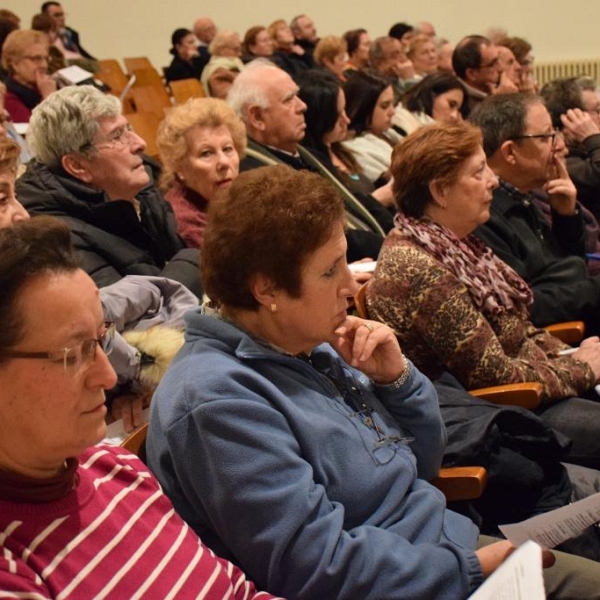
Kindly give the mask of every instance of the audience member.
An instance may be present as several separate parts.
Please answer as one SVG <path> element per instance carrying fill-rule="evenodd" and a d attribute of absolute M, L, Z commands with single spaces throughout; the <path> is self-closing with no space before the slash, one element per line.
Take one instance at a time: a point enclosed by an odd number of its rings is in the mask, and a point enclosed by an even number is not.
<path fill-rule="evenodd" d="M 0 586 L 5 596 L 50 598 L 69 597 L 166 597 L 175 591 L 179 597 L 234 598 L 271 598 L 267 593 L 258 593 L 238 568 L 216 557 L 181 520 L 144 463 L 120 447 L 95 446 L 106 433 L 104 391 L 114 386 L 116 375 L 108 361 L 114 328 L 105 322 L 98 291 L 92 280 L 81 270 L 71 248 L 68 227 L 54 218 L 40 217 L 0 232 L 0 282 L 4 323 L 0 354 L 0 526 L 4 534 L 1 541 Z"/>
<path fill-rule="evenodd" d="M 219 30 L 213 38 L 209 46 L 209 51 L 212 57 L 227 57 L 240 59 L 242 52 L 242 47 L 239 35 L 238 33 L 231 30 Z"/>
<path fill-rule="evenodd" d="M 198 41 L 198 52 L 200 56 L 205 64 L 210 60 L 210 54 L 208 47 L 217 33 L 217 29 L 215 23 L 208 17 L 199 17 L 193 24 L 192 30 Z"/>
<path fill-rule="evenodd" d="M 273 54 L 273 41 L 266 27 L 262 26 L 254 26 L 247 30 L 242 44 L 243 50 L 242 60 L 245 63 L 249 62 L 255 58 L 261 57 L 270 58 Z"/>
<path fill-rule="evenodd" d="M 346 42 L 343 38 L 336 36 L 327 36 L 320 39 L 315 48 L 313 54 L 314 62 L 319 66 L 327 70 L 343 82 L 347 79 L 344 74 L 347 58 L 347 46 Z"/>
<path fill-rule="evenodd" d="M 77 59 L 81 57 L 92 60 L 96 60 L 90 53 L 85 50 L 81 44 L 79 33 L 66 25 L 66 16 L 63 8 L 60 3 L 51 1 L 49 2 L 44 2 L 41 7 L 41 12 L 47 14 L 54 22 L 58 31 L 57 45 L 66 59 Z"/>
<path fill-rule="evenodd" d="M 433 39 L 436 37 L 436 33 L 435 28 L 431 22 L 425 21 L 419 21 L 415 27 L 416 32 L 419 34 L 424 34 Z"/>
<path fill-rule="evenodd" d="M 346 111 L 350 120 L 350 137 L 343 145 L 353 153 L 364 174 L 378 187 L 390 180 L 389 171 L 393 146 L 401 139 L 401 135 L 391 128 L 395 109 L 394 94 L 389 79 L 380 76 L 374 72 L 358 71 L 343 85 L 346 98 Z"/>
<path fill-rule="evenodd" d="M 171 37 L 172 46 L 169 52 L 173 57 L 171 64 L 165 71 L 165 78 L 167 82 L 192 78 L 199 79 L 206 63 L 198 53 L 196 37 L 189 29 L 179 28 L 174 31 Z"/>
<path fill-rule="evenodd" d="M 29 215 L 17 199 L 15 191 L 15 182 L 21 151 L 20 145 L 3 135 L 0 139 L 0 229 L 11 227 L 22 221 L 29 219 Z"/>
<path fill-rule="evenodd" d="M 58 37 L 58 30 L 53 20 L 46 13 L 38 13 L 32 18 L 31 29 L 45 33 L 48 37 L 48 73 L 52 74 L 61 69 L 67 67 L 65 58 L 61 51 L 55 44 Z"/>
<path fill-rule="evenodd" d="M 53 94 L 34 110 L 27 137 L 36 156 L 17 183 L 18 196 L 30 214 L 53 214 L 68 222 L 77 249 L 81 254 L 83 268 L 99 286 L 109 285 L 129 274 L 146 275 L 159 275 L 179 281 L 200 297 L 201 289 L 197 274 L 198 251 L 187 248 L 177 234 L 175 217 L 154 182 L 156 167 L 142 156 L 146 144 L 133 130 L 121 112 L 121 104 L 115 96 L 105 95 L 91 86 L 69 86 Z"/>
<path fill-rule="evenodd" d="M 317 31 L 313 21 L 308 15 L 303 14 L 294 17 L 290 23 L 290 28 L 294 37 L 295 43 L 301 47 L 306 52 L 312 55 L 318 41 Z"/>
<path fill-rule="evenodd" d="M 314 61 L 311 53 L 305 51 L 304 48 L 296 43 L 292 31 L 284 19 L 279 19 L 269 25 L 268 30 L 274 44 L 274 52 L 271 58 L 272 62 L 288 73 L 293 79 L 301 72 L 310 68 L 314 67 Z"/>
<path fill-rule="evenodd" d="M 5 107 L 14 122 L 21 123 L 29 122 L 32 110 L 44 99 L 56 91 L 56 82 L 48 73 L 48 37 L 39 31 L 27 30 L 15 30 L 7 36 L 2 51 L 2 64 L 7 74 L 4 80 L 7 90 L 5 98 Z"/>
<path fill-rule="evenodd" d="M 388 36 L 392 37 L 400 41 L 406 51 L 409 42 L 416 33 L 413 26 L 403 22 L 399 22 L 390 27 L 388 34 Z"/>
<path fill-rule="evenodd" d="M 307 106 L 298 96 L 299 88 L 287 73 L 271 64 L 253 61 L 236 80 L 228 97 L 228 102 L 245 123 L 248 137 L 246 155 L 241 165 L 242 171 L 262 166 L 282 163 L 298 170 L 313 170 L 329 180 L 334 185 L 345 201 L 348 229 L 348 256 L 350 261 L 366 258 L 376 258 L 383 239 L 384 230 L 376 217 L 377 211 L 372 211 L 373 205 L 380 209 L 379 203 L 370 196 L 358 197 L 347 189 L 332 172 L 325 168 L 315 156 L 299 144 L 305 135 L 306 125 L 304 114 Z M 375 192 L 377 199 L 382 202 L 392 193 L 388 185 Z"/>
<path fill-rule="evenodd" d="M 438 70 L 438 56 L 434 41 L 430 36 L 423 34 L 418 34 L 410 40 L 407 49 L 407 57 L 413 64 L 416 75 L 422 77 L 434 73 Z"/>
<path fill-rule="evenodd" d="M 468 389 L 535 380 L 543 385 L 542 406 L 537 412 L 544 422 L 574 440 L 568 461 L 600 467 L 600 439 L 598 435 L 600 404 L 575 397 L 591 391 L 600 378 L 600 345 L 596 336 L 586 339 L 572 355 L 559 356 L 567 346 L 549 333 L 534 327 L 529 320 L 528 308 L 533 295 L 528 285 L 471 233 L 489 218 L 493 190 L 498 184 L 498 178 L 487 165 L 480 131 L 471 124 L 431 124 L 415 132 L 395 149 L 392 170 L 397 207 L 396 228 L 386 237 L 376 271 L 367 291 L 369 315 L 388 324 L 397 334 L 405 351 L 428 377 L 436 379 L 447 369 Z"/>
<path fill-rule="evenodd" d="M 497 45 L 498 50 L 499 64 L 502 71 L 511 82 L 519 89 L 521 84 L 522 77 L 522 68 L 511 49 L 503 44 L 503 40 L 500 40 Z"/>
<path fill-rule="evenodd" d="M 345 32 L 343 37 L 347 45 L 348 59 L 344 68 L 346 77 L 350 72 L 366 68 L 369 64 L 369 53 L 371 42 L 367 30 L 360 28 Z"/>
<path fill-rule="evenodd" d="M 502 36 L 502 45 L 509 48 L 513 53 L 521 67 L 520 82 L 518 87 L 520 92 L 534 93 L 538 93 L 538 86 L 533 74 L 532 66 L 534 59 L 531 53 L 532 47 L 528 41 L 519 37 L 510 37 Z"/>
<path fill-rule="evenodd" d="M 454 50 L 454 46 L 447 40 L 443 38 L 439 38 L 435 40 L 438 57 L 438 71 L 447 72 L 445 73 L 455 74 L 452 62 L 452 58 Z"/>
<path fill-rule="evenodd" d="M 220 99 L 225 99 L 235 79 L 244 68 L 244 64 L 239 58 L 219 56 L 212 56 L 209 62 L 205 67 L 202 74 L 201 79 L 206 95 L 212 97 Z"/>
<path fill-rule="evenodd" d="M 391 78 L 396 102 L 400 100 L 406 90 L 413 85 L 419 80 L 416 76 L 413 64 L 408 58 L 401 42 L 393 37 L 380 37 L 375 39 L 370 49 L 369 62 L 372 69 L 382 76 Z"/>
<path fill-rule="evenodd" d="M 471 521 L 446 509 L 442 495 L 425 481 L 437 473 L 446 438 L 432 384 L 402 355 L 393 331 L 382 324 L 346 316 L 346 304 L 357 289 L 345 262 L 344 207 L 336 191 L 313 174 L 297 173 L 284 166 L 273 166 L 242 174 L 212 208 L 205 239 L 202 272 L 208 294 L 216 302 L 216 314 L 188 313 L 186 343 L 158 388 L 153 404 L 147 451 L 149 463 L 184 519 L 223 555 L 233 555 L 262 587 L 298 598 L 374 599 L 389 598 L 467 598 L 510 552 L 510 543 L 481 538 Z M 557 553 L 557 564 L 547 572 L 546 591 L 559 597 L 598 597 L 598 564 Z M 570 561 L 569 574 L 560 566 L 563 560 Z"/>
<path fill-rule="evenodd" d="M 455 48 L 452 59 L 453 68 L 456 74 L 464 82 L 467 92 L 467 108 L 469 113 L 484 99 L 490 95 L 516 92 L 518 89 L 503 72 L 501 67 L 498 48 L 485 37 L 477 35 L 471 35 L 462 39 Z"/>
<path fill-rule="evenodd" d="M 519 93 L 488 98 L 471 117 L 474 124 L 480 127 L 483 133 L 483 145 L 490 167 L 500 179 L 500 186 L 494 190 L 490 219 L 475 232 L 500 258 L 511 266 L 532 288 L 534 295 L 531 307 L 531 319 L 536 326 L 571 320 L 584 320 L 588 335 L 600 334 L 600 277 L 589 277 L 583 257 L 585 252 L 585 232 L 583 219 L 576 200 L 576 190 L 561 162 L 556 157 L 557 152 L 563 149 L 564 141 L 553 128 L 551 118 L 541 98 L 530 94 Z M 547 194 L 552 213 L 552 227 L 534 204 L 531 192 L 541 187 Z"/>
<path fill-rule="evenodd" d="M 401 104 L 396 107 L 392 123 L 393 127 L 400 131 L 403 135 L 407 135 L 423 125 L 436 121 L 461 121 L 464 115 L 466 93 L 463 83 L 455 76 L 444 72 L 440 72 L 428 76 L 410 89 L 405 95 Z"/>
<path fill-rule="evenodd" d="M 176 216 L 179 234 L 189 247 L 201 247 L 207 220 L 207 209 L 218 193 L 229 187 L 238 174 L 240 157 L 244 155 L 246 143 L 246 133 L 244 125 L 225 102 L 215 99 L 190 99 L 189 101 L 170 110 L 160 125 L 157 136 L 157 143 L 160 150 L 163 169 L 160 186 L 165 190 L 165 198 L 171 205 Z"/>

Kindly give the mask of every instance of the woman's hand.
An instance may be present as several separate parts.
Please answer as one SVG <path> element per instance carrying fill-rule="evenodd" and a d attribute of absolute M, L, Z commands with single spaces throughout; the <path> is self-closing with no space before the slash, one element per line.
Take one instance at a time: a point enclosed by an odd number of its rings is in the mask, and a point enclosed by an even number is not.
<path fill-rule="evenodd" d="M 36 85 L 43 99 L 44 99 L 57 90 L 57 85 L 56 81 L 52 76 L 45 72 L 38 70 L 36 73 Z"/>
<path fill-rule="evenodd" d="M 483 573 L 485 579 L 516 549 L 509 541 L 503 540 L 492 544 L 481 547 L 475 553 L 480 563 Z M 555 561 L 555 556 L 548 550 L 543 550 L 542 555 L 542 566 L 545 568 L 551 567 Z"/>
<path fill-rule="evenodd" d="M 152 395 L 152 391 L 146 391 L 139 394 L 125 394 L 115 397 L 111 406 L 111 415 L 116 420 L 123 418 L 123 428 L 125 432 L 129 433 L 144 423 L 145 419 L 143 418 L 142 411 L 150 405 Z"/>
<path fill-rule="evenodd" d="M 379 322 L 348 316 L 345 322 L 334 331 L 336 338 L 332 344 L 347 363 L 360 370 L 372 379 L 375 383 L 383 385 L 391 383 L 400 377 L 407 367 L 407 363 L 402 353 L 394 332 L 387 326 Z"/>
<path fill-rule="evenodd" d="M 584 339 L 581 343 L 579 347 L 571 356 L 576 359 L 588 364 L 594 373 L 596 378 L 596 382 L 600 381 L 600 338 L 593 336 L 592 337 Z"/>

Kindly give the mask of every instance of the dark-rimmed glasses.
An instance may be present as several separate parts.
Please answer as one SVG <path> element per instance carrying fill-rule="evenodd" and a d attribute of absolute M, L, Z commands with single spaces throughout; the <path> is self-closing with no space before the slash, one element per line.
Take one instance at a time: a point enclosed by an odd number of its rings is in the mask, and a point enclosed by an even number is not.
<path fill-rule="evenodd" d="M 15 350 L 2 353 L 4 357 L 10 358 L 33 359 L 39 359 L 48 360 L 55 363 L 62 363 L 65 371 L 74 374 L 93 362 L 96 356 L 97 345 L 101 347 L 104 353 L 108 355 L 112 351 L 115 332 L 115 324 L 110 322 L 105 322 L 105 330 L 98 338 L 94 339 L 85 340 L 72 347 L 64 348 L 55 351 L 33 352 Z"/>
<path fill-rule="evenodd" d="M 551 139 L 551 147 L 553 148 L 555 147 L 557 138 L 560 133 L 559 129 L 553 129 L 552 132 L 535 134 L 524 134 L 510 138 L 511 140 L 515 141 L 523 139 Z"/>

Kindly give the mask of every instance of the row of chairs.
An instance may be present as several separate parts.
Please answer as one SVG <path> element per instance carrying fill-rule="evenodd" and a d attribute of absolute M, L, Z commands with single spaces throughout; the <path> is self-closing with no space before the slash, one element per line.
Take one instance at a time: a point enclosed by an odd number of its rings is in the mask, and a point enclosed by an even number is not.
<path fill-rule="evenodd" d="M 110 93 L 121 98 L 124 112 L 135 130 L 145 141 L 147 145 L 146 154 L 158 160 L 159 154 L 156 142 L 156 134 L 158 126 L 168 108 L 185 102 L 191 98 L 201 98 L 205 96 L 203 87 L 197 79 L 189 79 L 171 82 L 167 87 L 163 78 L 147 57 L 133 57 L 123 59 L 127 72 L 123 70 L 119 62 L 115 59 L 99 60 L 99 69 L 94 76 L 110 88 Z M 129 82 L 134 75 L 136 80 Z"/>

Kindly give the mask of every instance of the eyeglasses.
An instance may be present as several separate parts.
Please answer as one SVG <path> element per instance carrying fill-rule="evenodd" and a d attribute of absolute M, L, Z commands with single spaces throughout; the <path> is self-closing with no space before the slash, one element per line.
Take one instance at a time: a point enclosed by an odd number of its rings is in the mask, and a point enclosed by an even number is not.
<path fill-rule="evenodd" d="M 499 57 L 497 57 L 490 62 L 486 64 L 483 64 L 478 67 L 478 69 L 494 68 L 498 68 L 500 60 Z"/>
<path fill-rule="evenodd" d="M 96 141 L 88 143 L 80 148 L 82 152 L 94 147 L 98 149 L 103 146 L 109 148 L 122 149 L 129 145 L 132 139 L 136 134 L 131 125 L 129 123 L 117 128 L 104 138 Z"/>
<path fill-rule="evenodd" d="M 551 139 L 551 147 L 554 148 L 556 144 L 556 140 L 560 133 L 558 129 L 554 128 L 551 132 L 547 133 L 533 134 L 526 134 L 515 136 L 509 139 L 516 141 L 522 139 Z"/>
<path fill-rule="evenodd" d="M 32 56 L 28 55 L 24 55 L 22 58 L 29 60 L 35 63 L 36 64 L 41 64 L 46 63 L 50 60 L 49 59 L 48 55 L 38 55 Z"/>
<path fill-rule="evenodd" d="M 74 346 L 54 351 L 40 352 L 31 352 L 14 350 L 2 354 L 9 358 L 34 359 L 43 359 L 55 363 L 62 363 L 65 371 L 72 374 L 76 374 L 95 360 L 97 347 L 99 344 L 106 355 L 112 352 L 115 333 L 115 323 L 105 322 L 106 330 L 96 339 L 85 340 Z"/>

